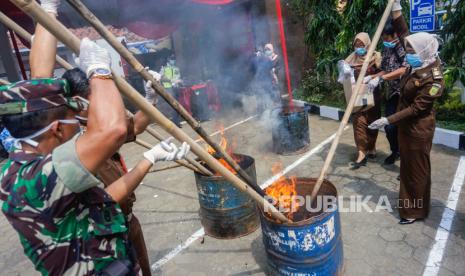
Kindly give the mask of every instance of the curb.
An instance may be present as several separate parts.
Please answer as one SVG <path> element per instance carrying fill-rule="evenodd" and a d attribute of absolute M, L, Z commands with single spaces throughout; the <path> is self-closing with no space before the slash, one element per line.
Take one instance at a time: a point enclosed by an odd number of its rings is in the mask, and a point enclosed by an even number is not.
<path fill-rule="evenodd" d="M 437 144 L 446 146 L 454 149 L 461 150 L 465 151 L 465 133 L 460 132 L 441 128 L 437 127 L 434 136 L 433 140 L 433 144 Z M 318 115 L 322 117 L 327 118 L 334 120 L 341 121 L 345 111 L 338 108 L 327 106 L 321 106 L 299 100 L 293 100 L 298 104 L 308 108 L 309 112 L 312 114 Z"/>

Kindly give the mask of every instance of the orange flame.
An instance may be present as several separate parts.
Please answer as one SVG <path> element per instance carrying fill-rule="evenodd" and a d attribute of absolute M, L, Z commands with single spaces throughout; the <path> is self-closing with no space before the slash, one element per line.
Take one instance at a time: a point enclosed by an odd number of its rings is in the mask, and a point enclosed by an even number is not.
<path fill-rule="evenodd" d="M 297 190 L 296 192 L 297 177 L 293 176 L 288 179 L 281 175 L 280 178 L 267 188 L 265 190 L 266 194 L 274 198 L 280 208 L 284 208 L 287 212 L 287 218 L 292 219 L 294 214 L 300 207 L 297 201 Z M 282 170 L 282 163 L 275 163 L 271 168 L 273 175 L 278 175 Z"/>
<path fill-rule="evenodd" d="M 221 148 L 229 155 L 233 158 L 236 163 L 239 163 L 241 160 L 241 158 L 235 155 L 234 155 L 233 151 L 234 151 L 236 144 L 234 140 L 231 144 L 228 140 L 225 135 L 223 125 L 220 124 L 218 128 L 219 128 L 221 137 L 221 139 L 219 143 L 220 148 Z M 235 174 L 237 174 L 233 167 L 231 167 L 225 159 L 221 158 L 217 160 L 227 169 Z M 214 148 L 207 144 L 207 152 L 215 157 L 216 151 Z M 221 175 L 219 173 L 215 173 L 216 177 L 217 176 Z"/>

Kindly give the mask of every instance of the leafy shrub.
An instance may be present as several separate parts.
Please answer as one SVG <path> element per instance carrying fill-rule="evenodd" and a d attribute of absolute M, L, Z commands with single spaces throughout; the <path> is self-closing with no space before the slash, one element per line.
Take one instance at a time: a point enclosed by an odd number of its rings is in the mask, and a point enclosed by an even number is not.
<path fill-rule="evenodd" d="M 313 70 L 309 70 L 305 73 L 300 87 L 294 93 L 295 98 L 303 100 L 309 102 L 322 105 L 329 105 L 339 107 L 345 107 L 345 99 L 344 94 L 342 90 L 342 85 L 336 82 L 332 76 L 326 76 L 319 73 Z"/>

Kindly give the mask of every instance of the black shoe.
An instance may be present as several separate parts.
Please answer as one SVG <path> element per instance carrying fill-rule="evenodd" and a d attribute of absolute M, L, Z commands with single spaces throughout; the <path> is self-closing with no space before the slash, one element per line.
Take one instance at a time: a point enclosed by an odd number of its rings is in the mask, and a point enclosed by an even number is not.
<path fill-rule="evenodd" d="M 399 182 L 401 178 L 400 177 L 400 173 L 397 177 L 397 179 Z"/>
<path fill-rule="evenodd" d="M 399 153 L 393 153 L 390 155 L 384 160 L 384 164 L 386 165 L 390 165 L 394 164 L 398 159 L 399 161 L 400 156 Z"/>
<path fill-rule="evenodd" d="M 351 162 L 349 165 L 352 170 L 354 170 L 358 169 L 363 166 L 366 166 L 367 164 L 367 157 L 364 158 L 364 159 L 359 162 Z"/>
<path fill-rule="evenodd" d="M 376 159 L 377 158 L 377 154 L 375 153 L 369 153 L 368 155 L 367 153 L 367 158 L 370 159 Z"/>
<path fill-rule="evenodd" d="M 399 222 L 399 224 L 403 225 L 412 224 L 417 221 L 421 219 L 409 219 L 401 218 Z"/>

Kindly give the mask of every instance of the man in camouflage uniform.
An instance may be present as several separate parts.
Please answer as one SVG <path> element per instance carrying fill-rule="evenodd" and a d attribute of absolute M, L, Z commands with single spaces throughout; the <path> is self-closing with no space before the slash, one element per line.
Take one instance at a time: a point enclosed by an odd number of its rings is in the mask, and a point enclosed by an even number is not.
<path fill-rule="evenodd" d="M 125 216 L 128 223 L 128 234 L 129 240 L 134 248 L 136 257 L 143 276 L 147 276 L 151 275 L 151 269 L 147 250 L 141 225 L 138 218 L 134 215 L 133 210 L 134 203 L 136 202 L 136 197 L 135 193 L 133 193 L 127 197 L 125 201 L 120 204 L 122 211 Z M 97 173 L 97 178 L 102 181 L 106 188 L 128 172 L 128 170 L 123 157 L 118 151 L 112 157 L 105 161 Z M 147 127 L 150 121 L 148 118 L 143 112 L 139 111 L 133 116 L 127 118 L 127 122 L 128 126 L 126 143 L 133 142 L 136 140 L 136 136 L 142 133 Z M 155 105 L 156 103 L 155 91 L 151 88 L 151 84 L 147 83 L 145 90 L 146 90 L 146 100 Z M 83 111 L 77 117 L 84 130 L 87 124 L 87 111 Z M 83 82 L 85 82 L 85 76 Z"/>
<path fill-rule="evenodd" d="M 126 241 L 127 228 L 121 210 L 99 186 L 100 182 L 88 171 L 80 161 L 76 149 L 76 140 L 78 136 L 71 136 L 79 129 L 76 121 L 67 116 L 67 110 L 59 107 L 66 106 L 74 109 L 78 107 L 78 102 L 73 100 L 67 82 L 62 79 L 36 79 L 2 87 L 0 97 L 0 109 L 7 128 L 11 128 L 16 118 L 24 114 L 38 114 L 48 116 L 41 111 L 59 108 L 66 113 L 64 117 L 51 122 L 50 127 L 56 129 L 62 125 L 62 139 L 71 138 L 71 140 L 60 145 L 47 154 L 38 151 L 24 150 L 37 144 L 34 133 L 16 141 L 16 148 L 11 154 L 0 175 L 1 181 L 0 198 L 3 202 L 2 211 L 18 233 L 26 254 L 34 264 L 36 269 L 44 275 L 77 274 L 81 271 L 100 271 L 115 259 L 129 259 Z M 12 133 L 16 134 L 19 130 L 12 129 Z"/>
<path fill-rule="evenodd" d="M 89 112 L 87 133 L 79 134 L 79 125 L 75 117 L 82 107 L 70 89 L 67 81 L 62 79 L 37 79 L 0 87 L 0 114 L 6 127 L 16 139 L 15 147 L 0 175 L 0 198 L 4 215 L 18 233 L 26 255 L 30 258 L 36 269 L 44 275 L 94 275 L 106 270 L 112 275 L 128 275 L 133 271 L 134 263 L 128 243 L 126 221 L 119 205 L 131 194 L 155 162 L 182 159 L 190 149 L 185 143 L 180 149 L 168 141 L 163 142 L 144 154 L 144 159 L 131 171 L 103 190 L 102 183 L 94 176 L 103 162 L 112 156 L 126 139 L 126 129 L 125 110 L 120 96 L 113 82 L 109 68 L 110 58 L 107 52 L 86 38 L 81 44 L 80 57 L 80 66 L 90 79 Z"/>
<path fill-rule="evenodd" d="M 142 230 L 140 223 L 137 217 L 133 214 L 132 209 L 137 197 L 132 193 L 120 205 L 127 222 L 129 240 L 135 252 L 135 256 L 144 276 L 151 276 L 151 271 L 150 264 Z M 56 54 L 56 39 L 45 29 L 37 25 L 35 33 L 35 50 L 40 46 L 41 54 L 36 56 L 33 50 L 33 58 L 31 64 L 31 70 L 34 77 L 52 77 L 55 63 L 54 55 Z M 96 174 L 97 178 L 102 181 L 105 187 L 109 186 L 127 173 L 127 169 L 122 156 L 117 152 L 103 163 Z M 133 142 L 138 134 L 142 133 L 146 128 L 150 122 L 149 118 L 142 112 L 138 111 L 133 117 L 127 117 L 127 137 L 126 142 Z M 82 94 L 87 94 L 89 87 L 89 83 L 87 79 L 86 74 L 77 68 L 65 72 L 64 77 L 73 81 L 69 82 L 74 89 L 82 91 Z M 59 4 L 59 0 L 44 0 L 40 2 L 47 7 L 51 16 L 56 16 L 56 8 Z M 149 83 L 146 87 L 146 100 L 155 105 L 157 99 L 155 92 L 151 87 Z M 87 110 L 83 110 L 77 117 L 84 129 L 87 123 Z M 150 71 L 156 79 L 160 78 L 157 73 Z"/>

